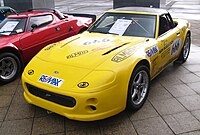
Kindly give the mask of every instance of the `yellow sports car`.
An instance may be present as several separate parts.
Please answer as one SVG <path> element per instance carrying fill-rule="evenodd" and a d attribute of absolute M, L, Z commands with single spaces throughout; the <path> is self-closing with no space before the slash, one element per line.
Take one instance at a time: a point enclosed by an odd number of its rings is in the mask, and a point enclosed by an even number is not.
<path fill-rule="evenodd" d="M 191 34 L 188 21 L 180 19 L 173 19 L 166 10 L 161 9 L 134 7 L 125 7 L 108 11 L 103 15 L 85 32 L 67 39 L 50 45 L 42 49 L 30 62 L 26 67 L 22 76 L 22 80 L 24 91 L 24 96 L 27 102 L 64 116 L 70 119 L 85 121 L 92 121 L 106 118 L 116 114 L 128 108 L 134 111 L 142 107 L 148 95 L 150 82 L 158 74 L 170 63 L 176 61 L 182 63 L 186 61 L 189 55 L 191 40 Z"/>

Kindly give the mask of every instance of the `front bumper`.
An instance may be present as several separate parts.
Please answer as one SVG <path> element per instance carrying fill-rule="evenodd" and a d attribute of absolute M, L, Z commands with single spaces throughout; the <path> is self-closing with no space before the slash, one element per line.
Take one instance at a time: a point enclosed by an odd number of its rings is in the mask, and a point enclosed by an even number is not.
<path fill-rule="evenodd" d="M 60 91 L 55 88 L 50 87 L 41 85 L 37 82 L 33 82 L 29 80 L 23 74 L 22 76 L 22 82 L 24 89 L 24 96 L 27 102 L 48 110 L 59 114 L 71 119 L 83 121 L 91 121 L 103 119 L 114 115 L 124 110 L 126 106 L 126 96 L 124 96 L 124 94 L 120 92 L 120 88 L 117 84 L 110 87 L 105 90 L 94 92 L 83 93 L 69 92 L 65 91 L 64 93 L 60 93 Z M 38 88 L 42 89 L 46 91 L 56 92 L 56 94 L 63 96 L 67 96 L 71 97 L 76 100 L 75 101 L 75 105 L 73 106 L 68 106 L 51 101 L 39 96 L 35 95 L 29 91 L 26 84 L 30 84 Z"/>

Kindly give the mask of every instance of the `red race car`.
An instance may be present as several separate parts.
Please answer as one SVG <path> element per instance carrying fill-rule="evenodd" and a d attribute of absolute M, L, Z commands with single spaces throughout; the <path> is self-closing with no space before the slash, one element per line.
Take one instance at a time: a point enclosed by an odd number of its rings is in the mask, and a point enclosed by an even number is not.
<path fill-rule="evenodd" d="M 93 15 L 76 14 L 72 15 L 67 14 L 63 14 L 57 10 L 45 10 L 38 9 L 36 10 L 31 10 L 19 14 L 13 15 L 8 16 L 0 25 L 0 83 L 7 83 L 15 79 L 20 73 L 22 69 L 24 64 L 25 64 L 38 52 L 45 46 L 52 43 L 59 41 L 84 31 L 90 26 L 95 19 L 95 16 Z"/>

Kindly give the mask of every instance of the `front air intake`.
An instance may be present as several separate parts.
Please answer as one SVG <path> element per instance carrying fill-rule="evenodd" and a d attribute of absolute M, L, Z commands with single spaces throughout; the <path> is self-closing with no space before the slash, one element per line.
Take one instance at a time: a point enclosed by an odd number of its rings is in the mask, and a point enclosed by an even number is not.
<path fill-rule="evenodd" d="M 27 83 L 26 84 L 27 88 L 29 92 L 35 96 L 39 97 L 46 100 L 56 103 L 63 106 L 70 107 L 74 107 L 76 104 L 76 100 L 74 98 L 67 96 L 62 95 L 47 91 L 48 90 L 44 90 L 40 88 L 34 86 Z"/>

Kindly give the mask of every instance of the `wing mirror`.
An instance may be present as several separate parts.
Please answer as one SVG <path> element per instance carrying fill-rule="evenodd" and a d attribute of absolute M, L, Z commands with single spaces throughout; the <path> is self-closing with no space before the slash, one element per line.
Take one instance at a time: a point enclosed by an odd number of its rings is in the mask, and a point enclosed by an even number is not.
<path fill-rule="evenodd" d="M 32 24 L 31 27 L 32 28 L 31 32 L 32 32 L 39 26 L 36 24 Z"/>

